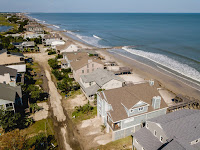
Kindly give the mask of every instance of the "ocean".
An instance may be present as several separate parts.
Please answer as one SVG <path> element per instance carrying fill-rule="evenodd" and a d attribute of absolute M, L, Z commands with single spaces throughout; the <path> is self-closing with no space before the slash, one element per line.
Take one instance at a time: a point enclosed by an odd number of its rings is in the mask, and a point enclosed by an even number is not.
<path fill-rule="evenodd" d="M 123 46 L 123 49 L 115 50 L 115 52 L 134 58 L 147 63 L 150 65 L 155 64 L 161 69 L 166 70 L 184 78 L 188 79 L 199 84 L 200 82 L 200 14 L 162 14 L 156 13 L 152 14 L 142 13 L 32 13 L 28 15 L 43 23 L 51 24 L 51 27 L 57 30 L 67 30 L 67 35 L 75 39 L 100 48 L 106 47 Z"/>

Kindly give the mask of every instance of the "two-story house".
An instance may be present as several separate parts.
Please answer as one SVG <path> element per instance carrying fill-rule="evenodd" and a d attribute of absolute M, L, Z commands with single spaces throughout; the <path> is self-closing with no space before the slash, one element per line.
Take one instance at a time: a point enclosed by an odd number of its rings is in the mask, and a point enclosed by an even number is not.
<path fill-rule="evenodd" d="M 43 38 L 43 44 L 47 46 L 51 46 L 52 42 L 58 41 L 62 40 L 62 37 L 57 33 L 52 33 L 50 34 L 46 34 Z"/>
<path fill-rule="evenodd" d="M 19 105 L 23 105 L 22 100 L 22 95 L 21 86 L 12 86 L 5 84 L 0 83 L 0 109 L 7 111 L 14 111 L 15 113 L 15 104 L 16 106 Z"/>
<path fill-rule="evenodd" d="M 26 72 L 26 66 L 24 58 L 24 55 L 22 53 L 18 53 L 8 52 L 5 48 L 4 50 L 0 50 L 0 65 L 6 66 L 10 68 L 16 69 L 18 73 L 22 73 Z"/>
<path fill-rule="evenodd" d="M 25 27 L 26 31 L 31 32 L 38 33 L 39 34 L 43 34 L 44 32 L 44 31 L 42 27 L 43 26 L 41 26 L 38 24 L 27 24 L 29 25 L 25 25 Z"/>
<path fill-rule="evenodd" d="M 99 68 L 103 69 L 104 68 L 104 64 L 101 60 L 94 57 L 86 57 L 82 58 L 82 59 L 71 62 L 70 64 L 73 74 L 74 79 L 78 82 L 79 82 L 80 78 L 81 75 L 85 75 L 90 73 L 96 70 L 97 69 L 101 69 Z"/>
<path fill-rule="evenodd" d="M 184 109 L 173 112 L 151 119 L 147 121 L 146 122 L 146 126 L 133 134 L 133 149 L 142 150 L 199 150 L 200 148 L 200 110 Z"/>
<path fill-rule="evenodd" d="M 86 75 L 81 75 L 80 77 L 80 81 L 79 83 L 83 92 L 85 95 L 89 100 L 93 100 L 94 96 L 99 89 L 107 90 L 110 89 L 118 88 L 123 86 L 125 82 L 125 80 L 116 75 L 112 72 L 104 69 L 96 69 L 96 70 Z"/>
<path fill-rule="evenodd" d="M 69 68 L 72 66 L 70 64 L 71 62 L 81 60 L 83 58 L 89 58 L 88 54 L 85 52 L 64 52 L 62 53 L 63 57 L 63 62 L 61 66 L 63 68 Z"/>
<path fill-rule="evenodd" d="M 155 85 L 153 80 L 148 83 L 144 83 L 113 89 L 97 92 L 97 116 L 101 118 L 103 122 L 106 127 L 106 132 L 112 132 L 112 139 L 115 140 L 123 138 L 132 135 L 132 133 L 138 130 L 145 125 L 146 120 L 165 114 L 166 114 L 167 108 L 168 107 L 159 93 L 157 89 L 158 87 L 156 83 Z"/>
<path fill-rule="evenodd" d="M 17 71 L 16 69 L 8 68 L 10 67 L 2 66 L 0 64 L 0 83 L 8 84 L 12 86 L 16 86 L 17 76 Z"/>

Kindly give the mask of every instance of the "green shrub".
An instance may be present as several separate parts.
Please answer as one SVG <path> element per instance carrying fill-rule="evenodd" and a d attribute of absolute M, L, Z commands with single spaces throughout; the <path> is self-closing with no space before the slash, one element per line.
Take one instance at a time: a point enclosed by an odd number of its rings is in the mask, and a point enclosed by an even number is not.
<path fill-rule="evenodd" d="M 50 59 L 49 58 L 48 63 L 52 69 L 58 69 L 59 67 L 57 59 Z"/>
<path fill-rule="evenodd" d="M 60 71 L 59 71 L 55 69 L 53 70 L 52 71 L 52 72 L 56 78 L 58 80 L 62 80 L 63 78 L 63 76 Z"/>
<path fill-rule="evenodd" d="M 56 51 L 52 50 L 53 51 L 49 51 L 48 54 L 49 55 L 57 54 L 56 53 Z"/>

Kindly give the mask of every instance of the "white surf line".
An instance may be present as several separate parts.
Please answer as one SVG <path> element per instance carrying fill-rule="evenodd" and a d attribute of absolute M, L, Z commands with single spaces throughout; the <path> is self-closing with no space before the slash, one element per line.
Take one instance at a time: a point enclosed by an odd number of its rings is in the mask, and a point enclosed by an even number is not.
<path fill-rule="evenodd" d="M 158 72 L 171 78 L 174 78 L 170 76 L 166 74 L 165 74 L 158 70 L 148 65 L 138 61 L 127 56 L 121 55 L 123 54 L 118 54 L 118 53 L 111 51 L 116 54 L 124 57 L 135 61 L 139 63 L 149 67 L 153 69 L 154 70 L 158 71 Z M 196 90 L 200 91 L 200 89 L 198 89 L 184 82 L 179 79 L 177 79 L 177 80 L 190 87 Z"/>
<path fill-rule="evenodd" d="M 157 67 L 165 71 L 178 77 L 188 81 L 199 86 L 200 86 L 200 84 L 194 82 L 187 79 L 187 78 L 179 76 L 180 75 L 176 75 L 176 74 L 169 71 L 157 65 L 156 64 Z"/>
<path fill-rule="evenodd" d="M 121 48 L 124 50 L 134 55 L 142 57 L 152 61 L 153 62 L 161 65 L 172 70 L 181 74 L 184 76 L 185 76 L 194 80 L 198 80 L 196 81 L 200 82 L 200 80 L 193 78 L 195 77 L 191 77 L 187 75 L 186 75 L 183 73 L 177 70 L 175 70 L 172 68 L 170 68 L 170 67 L 155 60 L 146 56 L 140 54 L 136 54 L 132 52 L 130 51 L 132 50 L 125 48 Z M 184 64 L 179 63 L 182 65 Z M 137 49 L 132 49 L 135 50 Z M 143 50 L 138 50 L 141 51 Z M 158 54 L 161 55 L 163 54 Z M 155 52 L 154 54 L 156 54 Z M 189 65 L 188 67 L 190 67 Z"/>

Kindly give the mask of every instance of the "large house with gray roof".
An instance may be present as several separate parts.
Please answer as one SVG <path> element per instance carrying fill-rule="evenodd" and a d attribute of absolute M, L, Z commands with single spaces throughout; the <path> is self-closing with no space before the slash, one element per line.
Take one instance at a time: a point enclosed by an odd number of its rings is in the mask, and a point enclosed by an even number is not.
<path fill-rule="evenodd" d="M 0 64 L 0 83 L 8 84 L 12 86 L 16 86 L 17 76 L 17 71 L 16 69 L 8 68 L 10 67 L 2 66 Z"/>
<path fill-rule="evenodd" d="M 146 120 L 151 119 L 167 113 L 166 112 L 168 107 L 167 105 L 161 96 L 158 91 L 159 86 L 153 81 L 149 81 L 149 82 L 113 89 L 97 92 L 97 116 L 101 118 L 103 122 L 106 127 L 106 132 L 112 132 L 112 140 L 117 140 L 129 136 L 133 133 L 141 128 L 145 124 Z"/>
<path fill-rule="evenodd" d="M 200 148 L 200 110 L 184 109 L 154 118 L 147 121 L 146 122 L 146 126 L 133 134 L 133 149 L 142 150 L 199 150 Z"/>
<path fill-rule="evenodd" d="M 20 105 L 24 104 L 22 102 L 22 95 L 21 86 L 12 86 L 5 84 L 0 83 L 0 109 L 7 111 L 14 111 L 15 113 L 15 105 Z"/>
<path fill-rule="evenodd" d="M 82 75 L 81 74 L 79 83 L 83 92 L 89 100 L 93 100 L 94 96 L 99 89 L 106 90 L 111 89 L 118 88 L 123 86 L 125 82 L 124 79 L 120 78 L 120 77 L 115 75 L 113 72 L 103 69 L 96 69 L 96 70 L 86 75 Z"/>

